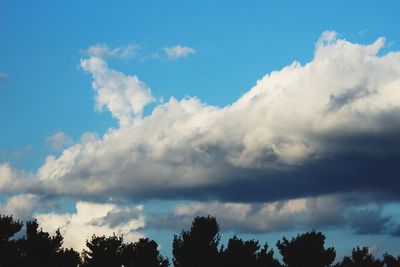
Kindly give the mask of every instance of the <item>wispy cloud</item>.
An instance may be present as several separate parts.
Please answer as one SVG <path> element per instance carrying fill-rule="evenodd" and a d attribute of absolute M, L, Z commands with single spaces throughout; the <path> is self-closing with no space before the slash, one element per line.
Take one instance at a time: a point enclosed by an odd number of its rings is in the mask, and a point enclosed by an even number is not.
<path fill-rule="evenodd" d="M 0 73 L 0 81 L 8 79 L 9 75 L 5 73 L 1 72 Z"/>
<path fill-rule="evenodd" d="M 131 44 L 129 45 L 112 48 L 108 47 L 106 44 L 95 44 L 97 45 L 90 46 L 86 51 L 88 55 L 93 57 L 108 58 L 106 57 L 125 59 L 130 59 L 134 57 L 139 49 L 140 49 L 140 46 L 135 44 Z"/>
<path fill-rule="evenodd" d="M 61 131 L 59 132 L 57 132 L 50 136 L 46 139 L 46 142 L 51 145 L 52 149 L 56 150 L 60 150 L 65 148 L 73 144 L 73 140 L 63 132 Z"/>
<path fill-rule="evenodd" d="M 193 48 L 180 45 L 175 45 L 177 46 L 168 47 L 164 48 L 164 50 L 168 58 L 171 59 L 175 60 L 189 56 L 191 54 L 195 54 L 196 52 L 197 51 Z"/>

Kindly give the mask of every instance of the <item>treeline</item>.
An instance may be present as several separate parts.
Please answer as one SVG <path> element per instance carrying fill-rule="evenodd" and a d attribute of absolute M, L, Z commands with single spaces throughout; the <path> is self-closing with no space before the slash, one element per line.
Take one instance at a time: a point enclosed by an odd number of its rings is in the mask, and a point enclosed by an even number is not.
<path fill-rule="evenodd" d="M 172 263 L 174 267 L 277 267 L 285 266 L 290 267 L 323 267 L 327 266 L 342 267 L 400 267 L 400 256 L 396 257 L 385 253 L 381 259 L 376 258 L 368 252 L 367 248 L 354 248 L 350 256 L 346 256 L 335 264 L 336 252 L 333 247 L 325 247 L 325 237 L 323 233 L 314 231 L 307 232 L 291 239 L 281 238 L 276 245 L 281 255 L 282 263 L 277 260 L 267 243 L 261 244 L 256 240 L 243 240 L 235 236 L 231 237 L 226 246 L 220 244 L 220 229 L 215 217 L 196 217 L 189 230 L 184 230 L 173 238 Z M 122 236 L 99 236 L 93 235 L 91 239 L 86 241 L 86 248 L 80 253 L 72 249 L 62 248 L 63 238 L 58 230 L 55 235 L 51 235 L 41 229 L 36 221 L 29 221 L 25 223 L 25 235 L 20 238 L 13 238 L 23 227 L 23 223 L 10 216 L 0 216 L 0 267 L 40 267 L 74 267 L 78 266 L 89 267 L 166 267 L 171 265 L 170 261 L 159 253 L 158 245 L 155 241 L 144 238 L 134 243 L 125 243 Z"/>

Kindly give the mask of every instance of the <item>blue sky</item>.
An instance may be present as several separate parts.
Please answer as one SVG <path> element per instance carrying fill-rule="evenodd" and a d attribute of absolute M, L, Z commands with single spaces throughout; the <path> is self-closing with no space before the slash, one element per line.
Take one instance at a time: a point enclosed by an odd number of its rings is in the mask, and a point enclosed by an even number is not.
<path fill-rule="evenodd" d="M 194 215 L 230 210 L 221 221 L 222 229 L 268 241 L 314 227 L 327 232 L 338 250 L 349 253 L 355 245 L 375 247 L 381 254 L 399 243 L 400 228 L 396 168 L 399 122 L 396 112 L 400 106 L 398 66 L 400 5 L 397 1 L 334 1 L 327 3 L 319 1 L 121 1 L 5 1 L 0 3 L 0 166 L 1 212 L 15 211 L 22 219 L 34 217 L 47 221 L 50 231 L 58 222 L 66 229 L 75 229 L 76 203 L 83 203 L 82 210 L 98 204 L 99 212 L 86 220 L 101 220 L 99 228 L 88 227 L 87 231 L 96 230 L 100 233 L 125 232 L 128 226 L 135 228 L 129 237 L 133 239 L 147 234 L 159 241 L 167 255 L 172 233 L 185 226 Z M 248 210 L 251 220 L 229 222 L 230 216 L 242 216 L 238 210 Z M 114 225 L 107 219 L 119 217 L 126 225 Z M 270 219 L 272 213 L 280 219 L 270 224 L 256 222 Z M 326 205 L 337 213 L 323 214 Z M 133 94 L 138 100 L 125 102 Z M 360 224 L 366 220 L 371 221 L 371 225 Z M 175 57 L 166 53 L 170 48 Z M 56 214 L 70 214 L 61 218 Z"/>

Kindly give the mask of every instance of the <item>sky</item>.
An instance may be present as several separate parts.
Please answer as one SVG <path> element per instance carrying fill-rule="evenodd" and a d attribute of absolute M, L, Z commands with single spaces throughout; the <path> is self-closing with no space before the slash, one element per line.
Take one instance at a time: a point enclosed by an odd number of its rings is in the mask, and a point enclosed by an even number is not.
<path fill-rule="evenodd" d="M 141 237 L 150 237 L 159 243 L 163 254 L 171 257 L 172 235 L 188 227 L 195 216 L 215 215 L 222 229 L 222 242 L 234 234 L 244 238 L 256 238 L 273 246 L 282 236 L 291 237 L 313 228 L 326 233 L 328 244 L 336 247 L 338 259 L 357 246 L 366 246 L 378 256 L 387 251 L 400 255 L 400 203 L 398 165 L 400 158 L 400 28 L 400 3 L 396 1 L 210 1 L 44 1 L 2 0 L 0 4 L 0 153 L 0 214 L 11 214 L 22 220 L 37 219 L 46 231 L 53 232 L 60 227 L 65 246 L 81 250 L 92 234 L 104 235 L 123 234 L 126 241 L 135 241 Z"/>

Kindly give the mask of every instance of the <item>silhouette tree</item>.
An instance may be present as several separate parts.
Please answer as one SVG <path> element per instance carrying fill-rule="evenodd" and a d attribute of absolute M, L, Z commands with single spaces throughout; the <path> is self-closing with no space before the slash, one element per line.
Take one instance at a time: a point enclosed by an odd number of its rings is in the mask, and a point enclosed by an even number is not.
<path fill-rule="evenodd" d="M 173 242 L 173 262 L 175 267 L 205 267 L 203 266 L 212 267 L 217 266 L 219 253 L 218 250 L 218 246 L 220 238 L 219 232 L 220 228 L 215 218 L 209 216 L 207 217 L 197 217 L 195 218 L 189 231 L 182 231 L 180 235 L 174 235 Z"/>
<path fill-rule="evenodd" d="M 280 267 L 281 265 L 279 261 L 274 258 L 274 253 L 272 249 L 268 251 L 268 244 L 266 243 L 265 242 L 264 246 L 258 254 L 257 257 L 258 259 L 256 267 Z"/>
<path fill-rule="evenodd" d="M 332 247 L 325 249 L 324 245 L 326 237 L 320 232 L 317 232 L 313 230 L 313 231 L 305 233 L 294 238 L 290 241 L 283 237 L 282 241 L 278 241 L 276 244 L 282 256 L 283 262 L 289 267 L 322 267 L 329 266 L 334 260 L 336 256 L 336 252 Z"/>
<path fill-rule="evenodd" d="M 244 241 L 235 236 L 229 240 L 226 250 L 221 249 L 221 266 L 225 267 L 268 267 L 276 267 L 280 266 L 279 262 L 273 258 L 273 250 L 268 251 L 268 247 L 267 242 L 264 246 L 260 251 L 260 246 L 258 241 L 252 240 Z"/>
<path fill-rule="evenodd" d="M 19 256 L 20 255 L 18 246 L 16 241 L 11 239 L 12 237 L 22 229 L 23 223 L 19 221 L 15 221 L 12 216 L 6 216 L 0 215 L 0 266 L 18 266 Z"/>
<path fill-rule="evenodd" d="M 82 266 L 87 267 L 119 267 L 122 265 L 123 239 L 121 235 L 121 237 L 113 236 L 109 237 L 93 235 L 91 240 L 86 242 L 87 250 L 84 249 L 82 253 L 83 258 L 83 262 Z"/>
<path fill-rule="evenodd" d="M 355 248 L 357 249 L 353 249 L 351 258 L 347 256 L 343 258 L 343 260 L 335 265 L 337 267 L 382 267 L 384 266 L 384 262 L 374 258 L 368 251 L 368 248 L 364 247 L 360 248 L 360 247 Z"/>
<path fill-rule="evenodd" d="M 400 256 L 399 256 L 396 258 L 393 256 L 387 253 L 386 252 L 383 256 L 384 260 L 384 264 L 385 263 L 387 267 L 400 267 Z"/>
<path fill-rule="evenodd" d="M 32 267 L 41 266 L 41 267 L 64 266 L 76 267 L 79 263 L 79 254 L 72 249 L 66 250 L 62 248 L 63 238 L 58 229 L 55 235 L 53 236 L 39 228 L 37 221 L 26 221 L 26 237 L 17 241 L 17 243 L 20 248 L 21 266 Z"/>
<path fill-rule="evenodd" d="M 69 249 L 63 249 L 58 252 L 57 259 L 57 267 L 75 267 L 81 264 L 81 259 L 79 253 L 74 250 L 71 248 Z"/>
<path fill-rule="evenodd" d="M 257 260 L 257 252 L 260 248 L 259 242 L 254 240 L 244 241 L 235 236 L 229 239 L 228 244 L 226 250 L 222 251 L 222 266 L 240 267 L 247 266 L 256 266 Z"/>
<path fill-rule="evenodd" d="M 158 244 L 154 241 L 147 238 L 142 238 L 136 243 L 123 244 L 122 255 L 122 263 L 124 267 L 165 267 L 169 266 L 169 260 L 160 255 L 158 248 Z"/>

